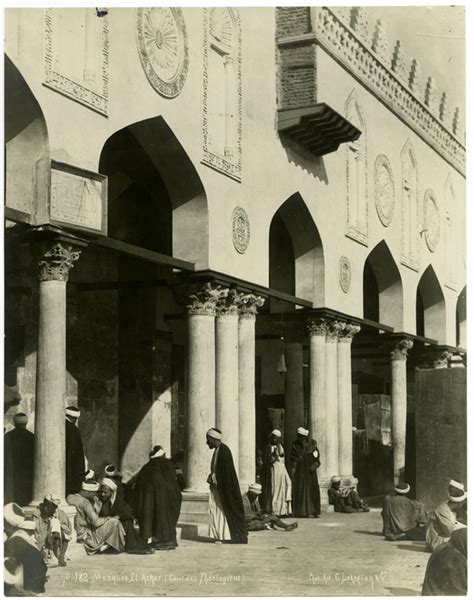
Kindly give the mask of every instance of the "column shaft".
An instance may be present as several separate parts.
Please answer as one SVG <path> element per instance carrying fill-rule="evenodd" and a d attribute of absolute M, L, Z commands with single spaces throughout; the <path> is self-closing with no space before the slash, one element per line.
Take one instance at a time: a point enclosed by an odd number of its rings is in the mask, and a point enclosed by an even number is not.
<path fill-rule="evenodd" d="M 284 441 L 286 456 L 286 461 L 289 465 L 289 453 L 293 442 L 296 438 L 296 432 L 297 428 L 304 425 L 304 396 L 303 373 L 303 348 L 301 343 L 295 342 L 287 342 L 285 349 L 286 361 L 285 394 L 284 433 Z"/>
<path fill-rule="evenodd" d="M 255 400 L 255 315 L 249 314 L 242 314 L 239 319 L 238 331 L 239 335 L 239 476 L 241 487 L 245 486 L 255 481 L 256 451 L 256 423 Z"/>
<path fill-rule="evenodd" d="M 326 339 L 326 424 L 327 429 L 326 452 L 327 454 L 326 461 L 327 476 L 337 475 L 339 471 L 339 464 L 338 459 L 339 453 L 338 449 L 339 445 L 338 412 L 338 378 L 337 341 L 337 337 L 328 336 Z"/>
<path fill-rule="evenodd" d="M 318 471 L 319 478 L 326 478 L 328 474 L 327 469 L 327 430 L 326 385 L 326 343 L 325 338 L 326 332 L 326 328 L 324 324 L 309 324 L 310 336 L 310 403 L 309 407 L 310 419 L 310 433 L 316 439 L 321 455 L 321 465 Z"/>

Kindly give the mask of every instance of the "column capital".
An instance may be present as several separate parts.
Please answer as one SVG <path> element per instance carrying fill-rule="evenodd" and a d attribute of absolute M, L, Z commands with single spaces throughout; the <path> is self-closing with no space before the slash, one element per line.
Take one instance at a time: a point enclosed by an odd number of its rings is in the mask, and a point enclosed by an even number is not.
<path fill-rule="evenodd" d="M 222 295 L 218 300 L 216 304 L 216 316 L 236 315 L 240 314 L 239 313 L 240 301 L 241 293 L 239 293 L 234 289 L 227 289 L 227 295 Z"/>
<path fill-rule="evenodd" d="M 390 356 L 392 361 L 397 360 L 402 360 L 406 361 L 408 352 L 413 346 L 413 340 L 406 338 L 392 340 L 391 345 L 391 349 Z"/>
<path fill-rule="evenodd" d="M 447 368 L 449 362 L 453 355 L 453 350 L 445 347 L 439 347 L 433 346 L 425 351 L 421 356 L 419 362 L 418 367 L 422 369 L 425 368 L 433 368 L 438 369 L 443 368 Z"/>
<path fill-rule="evenodd" d="M 38 262 L 39 268 L 39 280 L 43 282 L 46 281 L 62 281 L 67 282 L 70 271 L 74 264 L 79 258 L 81 252 L 78 250 L 73 250 L 73 246 L 62 242 L 57 242 L 52 246 L 41 254 Z"/>
<path fill-rule="evenodd" d="M 326 341 L 333 343 L 337 342 L 346 326 L 345 322 L 335 319 L 328 321 L 328 327 L 326 337 Z"/>
<path fill-rule="evenodd" d="M 328 329 L 328 321 L 324 318 L 316 318 L 308 320 L 307 324 L 307 328 L 309 332 L 310 336 L 316 336 L 325 337 L 327 333 Z"/>
<path fill-rule="evenodd" d="M 258 310 L 258 308 L 262 307 L 265 302 L 265 298 L 252 293 L 247 294 L 245 293 L 240 293 L 238 299 L 240 318 L 255 318 Z"/>
<path fill-rule="evenodd" d="M 353 338 L 356 334 L 360 332 L 361 328 L 360 326 L 353 323 L 345 323 L 344 328 L 340 330 L 339 335 L 339 342 L 348 343 L 352 343 Z"/>
<path fill-rule="evenodd" d="M 217 303 L 228 296 L 230 290 L 214 283 L 208 282 L 195 289 L 194 293 L 189 295 L 189 299 L 191 303 L 187 305 L 188 313 L 190 315 L 194 315 L 215 316 Z"/>

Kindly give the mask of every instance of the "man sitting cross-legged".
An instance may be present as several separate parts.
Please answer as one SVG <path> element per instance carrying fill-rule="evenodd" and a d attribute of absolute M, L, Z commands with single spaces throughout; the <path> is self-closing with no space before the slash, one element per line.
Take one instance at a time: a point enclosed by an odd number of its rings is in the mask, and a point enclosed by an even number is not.
<path fill-rule="evenodd" d="M 262 486 L 258 482 L 250 485 L 247 493 L 243 494 L 242 498 L 243 502 L 246 524 L 248 531 L 257 531 L 267 529 L 276 529 L 280 528 L 286 531 L 291 531 L 297 528 L 298 522 L 287 524 L 275 515 L 264 512 L 260 507 L 258 498 L 262 492 Z"/>
<path fill-rule="evenodd" d="M 42 552 L 45 559 L 48 554 L 52 550 L 58 561 L 58 567 L 66 567 L 66 562 L 65 557 L 68 545 L 72 532 L 71 524 L 68 517 L 60 507 L 60 498 L 50 492 L 44 496 L 44 500 L 39 505 L 34 514 L 35 526 L 35 537 L 39 548 Z"/>
<path fill-rule="evenodd" d="M 427 516 L 425 508 L 422 503 L 406 497 L 410 490 L 410 485 L 406 483 L 400 482 L 394 489 L 393 493 L 386 496 L 384 500 L 382 512 L 383 524 L 383 533 L 387 541 L 394 541 L 402 539 L 410 539 L 414 541 L 420 541 L 425 539 L 425 524 L 427 520 Z"/>
<path fill-rule="evenodd" d="M 369 507 L 363 501 L 354 487 L 341 487 L 341 477 L 337 476 L 333 476 L 331 479 L 331 486 L 328 490 L 328 494 L 329 504 L 334 506 L 335 512 L 347 513 L 368 512 L 370 511 Z"/>

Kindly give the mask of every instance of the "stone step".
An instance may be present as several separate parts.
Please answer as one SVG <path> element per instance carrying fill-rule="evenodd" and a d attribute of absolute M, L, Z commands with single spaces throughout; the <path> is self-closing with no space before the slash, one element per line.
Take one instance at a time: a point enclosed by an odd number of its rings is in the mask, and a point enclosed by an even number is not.
<path fill-rule="evenodd" d="M 178 522 L 176 530 L 177 530 L 177 537 L 178 541 L 182 539 L 185 540 L 194 540 L 208 537 L 208 523 L 192 523 Z"/>
<path fill-rule="evenodd" d="M 205 512 L 181 511 L 178 523 L 184 523 L 201 524 L 208 523 L 208 514 L 209 513 Z"/>

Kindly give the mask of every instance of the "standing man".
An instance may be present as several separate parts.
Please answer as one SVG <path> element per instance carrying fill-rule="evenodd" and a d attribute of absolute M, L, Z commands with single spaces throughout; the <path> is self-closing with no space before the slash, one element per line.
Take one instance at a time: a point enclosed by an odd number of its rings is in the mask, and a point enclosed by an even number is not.
<path fill-rule="evenodd" d="M 142 536 L 149 546 L 153 545 L 158 550 L 172 550 L 177 547 L 176 526 L 180 512 L 182 497 L 171 460 L 167 459 L 161 446 L 156 445 L 150 453 L 150 460 L 141 470 L 136 479 L 134 491 L 136 510 Z"/>
<path fill-rule="evenodd" d="M 72 406 L 68 406 L 65 411 L 66 419 L 66 496 L 80 492 L 82 484 L 85 479 L 85 459 L 81 434 L 77 426 L 77 422 L 80 415 L 79 408 Z"/>
<path fill-rule="evenodd" d="M 290 515 L 292 510 L 291 503 L 292 494 L 291 487 L 291 480 L 285 466 L 284 449 L 281 443 L 281 433 L 277 428 L 270 433 L 269 442 L 265 448 L 263 468 L 263 484 L 262 505 L 265 512 L 269 514 L 274 514 L 280 516 L 285 516 Z"/>
<path fill-rule="evenodd" d="M 34 455 L 34 434 L 26 429 L 28 418 L 25 413 L 18 413 L 13 417 L 14 425 L 14 429 L 4 435 L 4 466 L 5 470 L 4 477 L 4 503 L 14 502 L 21 506 L 27 506 L 32 498 Z"/>
<path fill-rule="evenodd" d="M 209 536 L 214 539 L 217 543 L 229 540 L 233 543 L 248 544 L 248 538 L 243 503 L 239 483 L 234 465 L 231 451 L 228 446 L 222 443 L 222 433 L 219 429 L 211 428 L 206 435 L 206 443 L 210 449 L 214 449 L 211 464 L 211 472 L 207 480 L 210 486 L 209 507 Z"/>
<path fill-rule="evenodd" d="M 297 440 L 293 443 L 291 453 L 291 476 L 293 484 L 293 515 L 299 517 L 320 517 L 321 512 L 320 501 L 320 491 L 317 473 L 317 469 L 320 465 L 320 456 L 316 441 L 309 438 L 309 431 L 303 427 L 299 427 L 297 431 Z"/>

